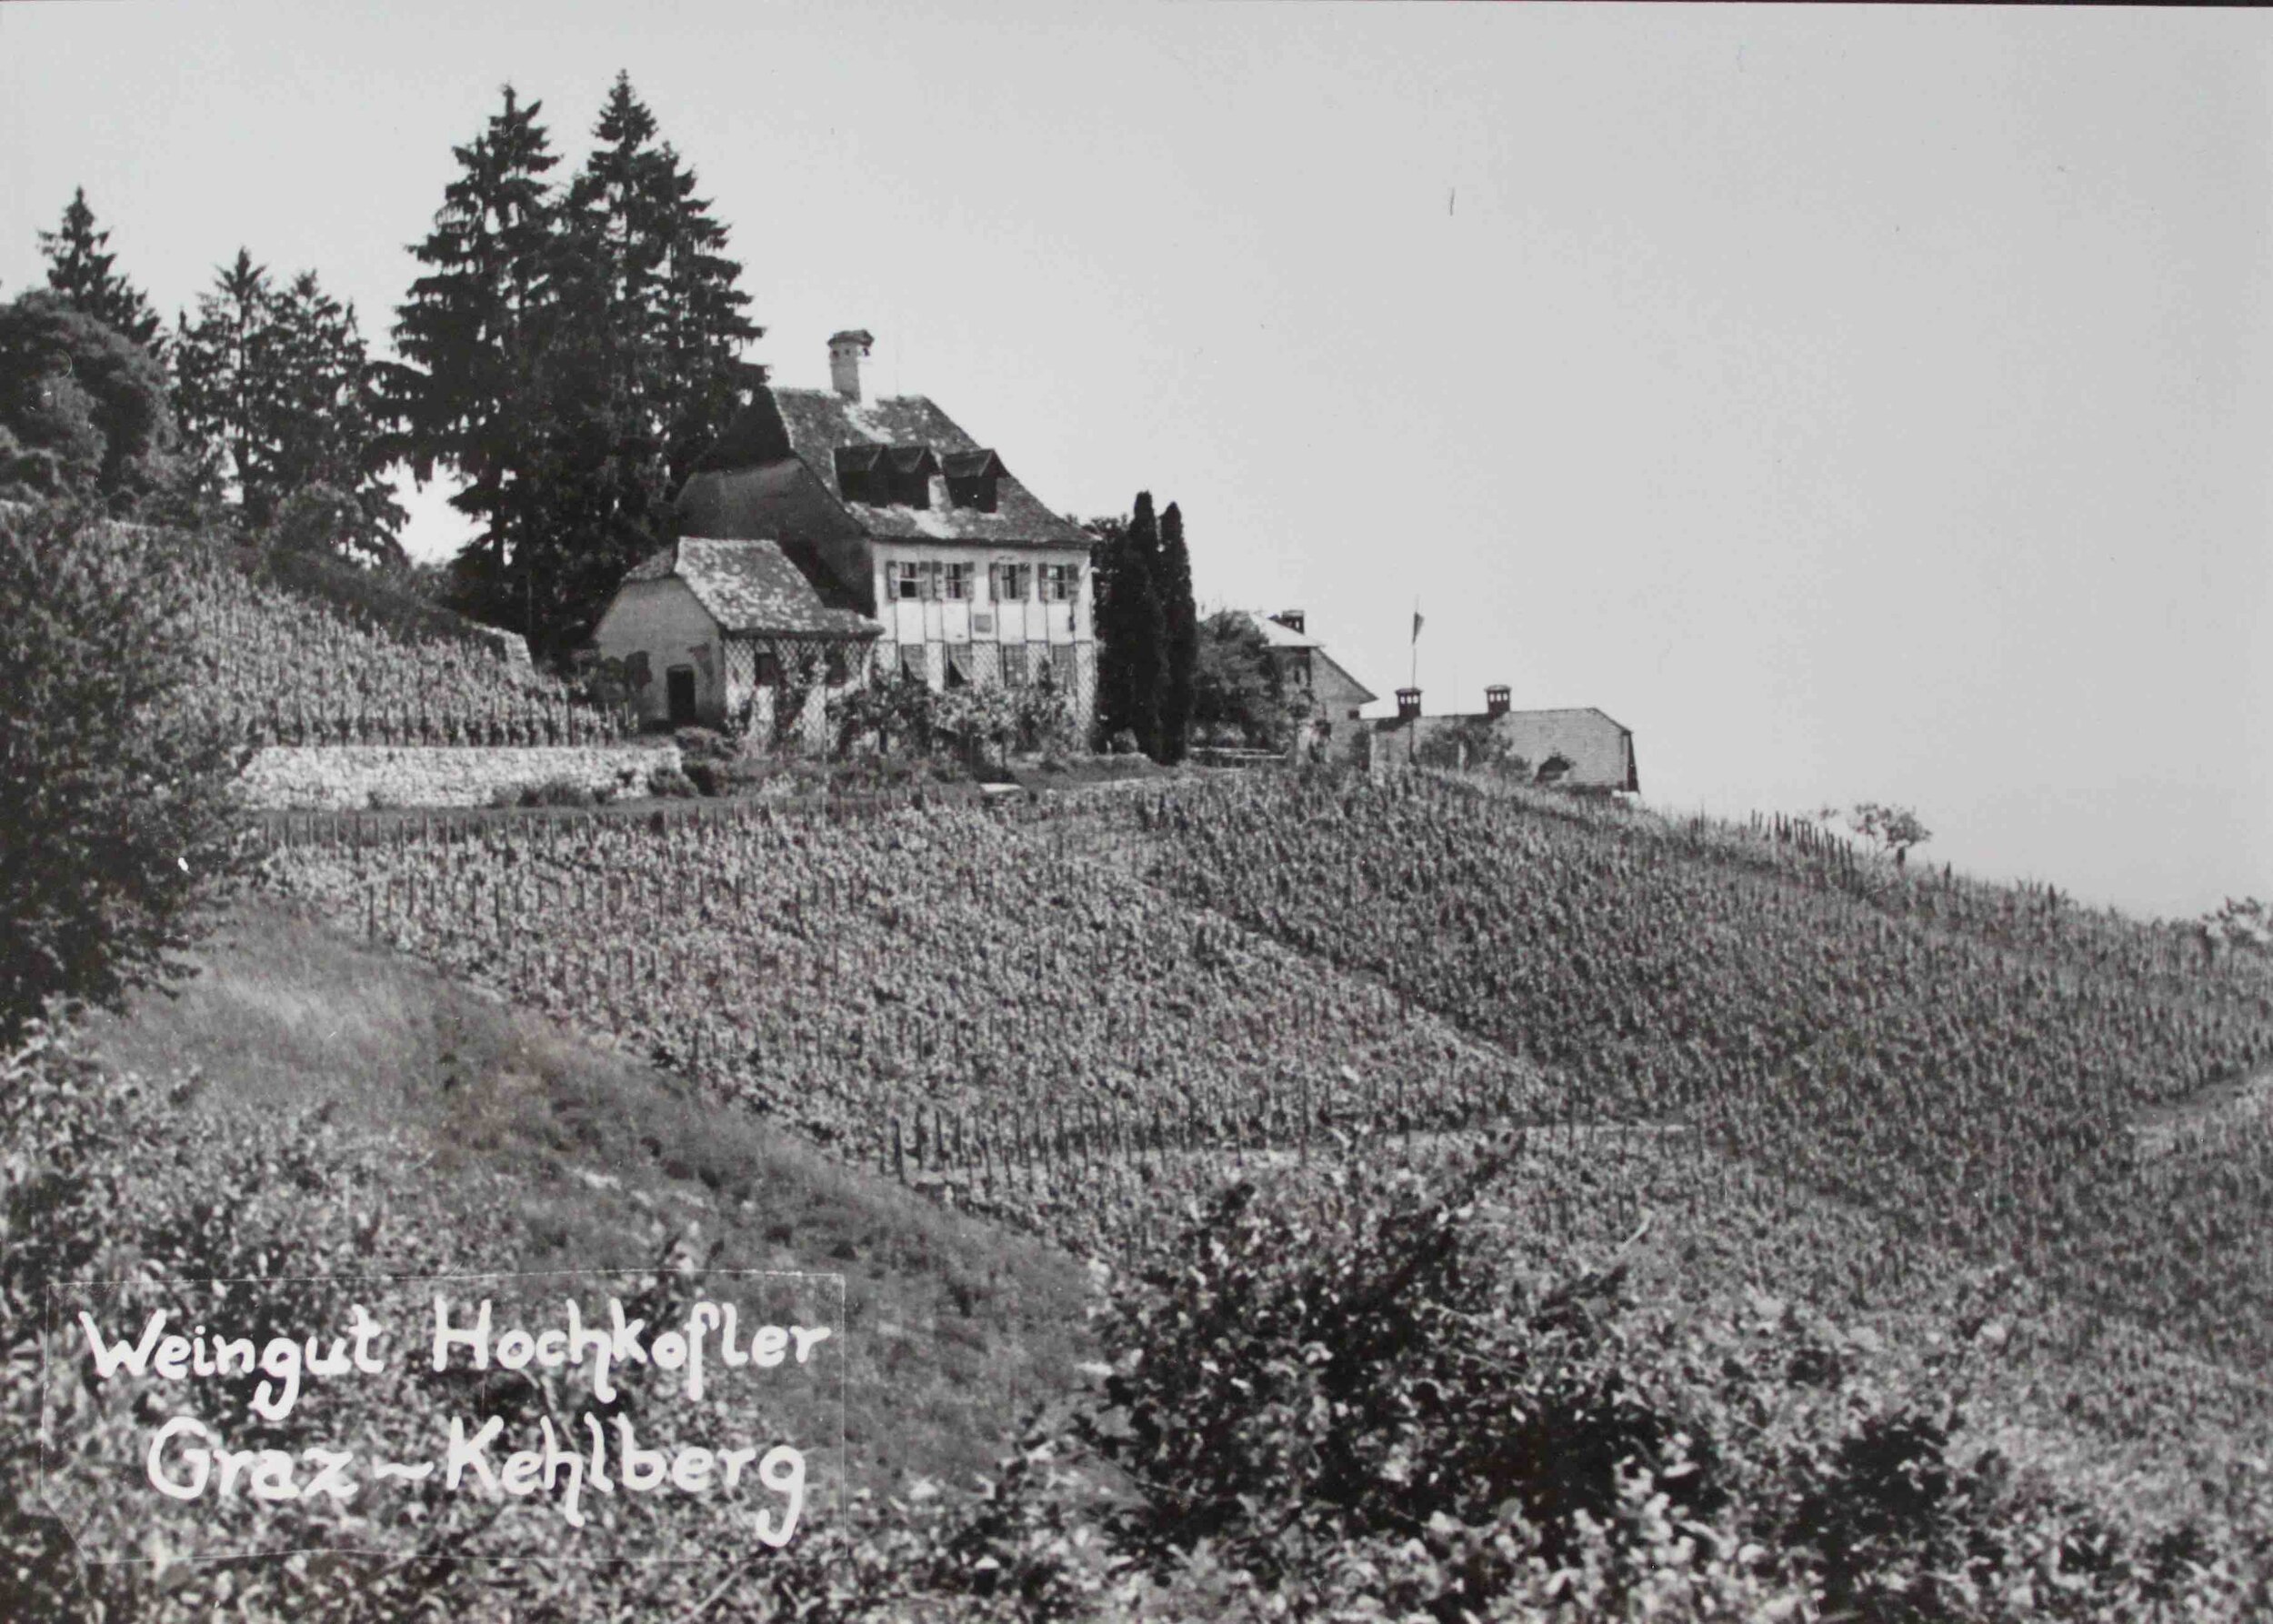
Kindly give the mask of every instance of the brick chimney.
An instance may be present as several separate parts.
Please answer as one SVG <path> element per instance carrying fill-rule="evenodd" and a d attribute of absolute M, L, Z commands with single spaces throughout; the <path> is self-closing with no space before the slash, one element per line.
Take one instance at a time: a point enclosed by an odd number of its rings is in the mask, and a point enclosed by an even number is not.
<path fill-rule="evenodd" d="M 1487 716 L 1497 717 L 1507 715 L 1510 708 L 1510 687 L 1507 685 L 1489 685 L 1485 691 Z"/>
<path fill-rule="evenodd" d="M 861 362 L 869 353 L 874 342 L 873 336 L 864 329 L 838 331 L 828 339 L 832 386 L 837 394 L 856 402 L 862 398 Z"/>
<path fill-rule="evenodd" d="M 1399 687 L 1396 692 L 1398 719 L 1402 721 L 1418 718 L 1421 713 L 1421 690 L 1417 687 Z"/>
<path fill-rule="evenodd" d="M 1298 635 L 1306 632 L 1306 617 L 1304 610 L 1297 608 L 1280 611 L 1270 617 L 1278 624 Z"/>

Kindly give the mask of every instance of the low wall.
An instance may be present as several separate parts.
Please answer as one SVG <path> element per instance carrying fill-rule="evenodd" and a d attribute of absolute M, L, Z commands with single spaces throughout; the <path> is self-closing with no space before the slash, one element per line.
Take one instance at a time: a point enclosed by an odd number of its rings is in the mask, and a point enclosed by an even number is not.
<path fill-rule="evenodd" d="M 260 808 L 358 809 L 377 807 L 474 807 L 488 805 L 496 793 L 566 777 L 596 789 L 606 787 L 644 795 L 649 773 L 660 766 L 679 766 L 679 752 L 667 741 L 548 747 L 394 747 L 379 746 L 266 747 L 259 749 L 237 783 L 246 802 Z"/>

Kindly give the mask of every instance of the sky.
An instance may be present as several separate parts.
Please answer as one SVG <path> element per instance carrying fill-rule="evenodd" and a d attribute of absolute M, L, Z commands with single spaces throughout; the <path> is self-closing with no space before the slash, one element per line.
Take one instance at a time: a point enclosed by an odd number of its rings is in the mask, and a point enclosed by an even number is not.
<path fill-rule="evenodd" d="M 2051 880 L 2087 901 L 2183 916 L 2273 881 L 2273 18 L 2256 12 L 1742 6 L 266 5 L 117 3 L 0 5 L 0 297 L 40 280 L 36 239 L 83 185 L 125 271 L 171 316 L 243 246 L 278 273 L 313 267 L 381 346 L 463 144 L 515 85 L 575 164 L 615 74 L 626 70 L 727 225 L 777 382 L 825 385 L 829 332 L 873 331 L 872 387 L 929 395 L 1051 506 L 1081 516 L 1125 512 L 1140 487 L 1184 508 L 1202 603 L 1291 608 L 1383 702 L 1416 672 L 1428 712 L 1480 709 L 1486 683 L 1509 683 L 1517 707 L 1597 706 L 1634 731 L 1645 800 L 1672 811 L 1801 810 L 1871 799 L 1914 807 L 1936 835 L 1925 854 L 1981 875 Z M 413 552 L 445 556 L 463 530 L 434 486 L 414 500 Z"/>

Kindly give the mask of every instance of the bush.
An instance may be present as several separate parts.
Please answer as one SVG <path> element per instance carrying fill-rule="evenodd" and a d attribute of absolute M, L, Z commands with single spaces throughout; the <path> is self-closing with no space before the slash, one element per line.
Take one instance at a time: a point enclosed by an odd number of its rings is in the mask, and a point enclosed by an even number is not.
<path fill-rule="evenodd" d="M 581 780 L 562 777 L 524 787 L 519 793 L 519 805 L 526 807 L 588 807 L 599 803 L 600 797 L 590 786 Z"/>
<path fill-rule="evenodd" d="M 740 752 L 736 740 L 714 730 L 696 727 L 684 727 L 675 730 L 673 736 L 683 760 L 690 765 L 699 762 L 725 763 L 734 760 Z"/>
<path fill-rule="evenodd" d="M 12 1042 L 49 1004 L 115 1007 L 128 988 L 166 978 L 180 967 L 172 956 L 197 937 L 210 886 L 239 870 L 238 817 L 228 789 L 238 765 L 221 728 L 196 718 L 188 635 L 178 611 L 194 537 L 103 520 L 82 509 L 52 506 L 0 509 L 0 1046 Z"/>
<path fill-rule="evenodd" d="M 697 787 L 686 772 L 666 764 L 655 768 L 648 774 L 647 786 L 650 795 L 666 798 L 688 798 L 697 794 Z"/>

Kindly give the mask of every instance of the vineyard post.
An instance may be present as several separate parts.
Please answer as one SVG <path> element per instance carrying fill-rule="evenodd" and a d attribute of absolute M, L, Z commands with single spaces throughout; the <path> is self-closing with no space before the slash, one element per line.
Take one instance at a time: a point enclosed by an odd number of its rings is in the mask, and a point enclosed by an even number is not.
<path fill-rule="evenodd" d="M 895 1115 L 890 1118 L 891 1128 L 891 1155 L 892 1171 L 901 1183 L 906 1183 L 906 1165 L 899 1117 Z"/>

